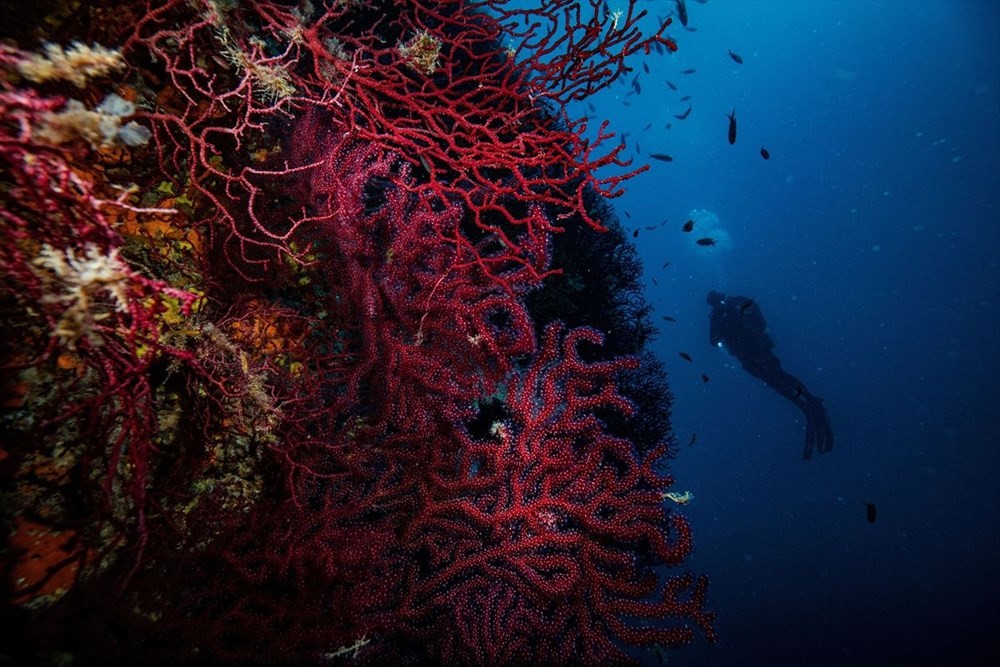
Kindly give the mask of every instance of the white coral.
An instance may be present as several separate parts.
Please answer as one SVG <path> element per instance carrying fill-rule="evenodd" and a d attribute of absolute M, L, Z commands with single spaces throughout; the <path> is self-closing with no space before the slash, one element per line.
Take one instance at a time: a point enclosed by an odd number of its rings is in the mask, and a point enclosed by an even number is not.
<path fill-rule="evenodd" d="M 93 244 L 86 244 L 81 257 L 72 249 L 58 250 L 45 243 L 34 261 L 34 265 L 45 271 L 44 276 L 50 284 L 50 290 L 41 300 L 43 304 L 56 304 L 64 308 L 54 333 L 69 349 L 75 349 L 77 340 L 86 335 L 93 344 L 100 344 L 95 331 L 97 322 L 110 316 L 106 303 L 101 303 L 101 296 L 109 295 L 115 311 L 128 311 L 128 287 L 129 271 L 118 255 L 118 248 L 106 253 Z"/>
<path fill-rule="evenodd" d="M 51 80 L 66 80 L 81 88 L 85 88 L 89 79 L 99 77 L 124 68 L 125 64 L 120 51 L 108 49 L 98 44 L 91 46 L 78 42 L 73 42 L 69 48 L 65 49 L 60 45 L 51 43 L 44 44 L 44 54 L 33 54 L 18 62 L 17 68 L 21 75 L 32 82 L 39 83 Z"/>
<path fill-rule="evenodd" d="M 82 103 L 76 100 L 69 100 L 61 112 L 44 114 L 35 133 L 35 138 L 50 145 L 59 145 L 81 138 L 95 148 L 111 145 L 116 140 L 133 147 L 146 144 L 152 136 L 151 131 L 133 121 L 121 126 L 121 119 L 135 113 L 135 105 L 111 92 L 94 111 L 86 109 Z"/>

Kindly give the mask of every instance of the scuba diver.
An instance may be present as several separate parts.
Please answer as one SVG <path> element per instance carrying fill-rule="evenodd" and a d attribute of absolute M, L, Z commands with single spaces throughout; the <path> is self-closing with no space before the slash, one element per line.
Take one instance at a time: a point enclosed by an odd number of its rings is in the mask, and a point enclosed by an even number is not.
<path fill-rule="evenodd" d="M 810 393 L 798 379 L 783 370 L 779 360 L 773 353 L 774 342 L 768 332 L 766 322 L 758 305 L 751 299 L 740 296 L 727 296 L 719 292 L 710 291 L 707 300 L 713 309 L 710 318 L 710 340 L 713 346 L 724 346 L 730 354 L 736 358 L 747 372 L 760 380 L 797 406 L 804 414 L 806 421 L 806 436 L 803 459 L 809 459 L 815 449 L 822 453 L 829 452 L 833 446 L 833 436 L 827 412 L 821 399 Z"/>

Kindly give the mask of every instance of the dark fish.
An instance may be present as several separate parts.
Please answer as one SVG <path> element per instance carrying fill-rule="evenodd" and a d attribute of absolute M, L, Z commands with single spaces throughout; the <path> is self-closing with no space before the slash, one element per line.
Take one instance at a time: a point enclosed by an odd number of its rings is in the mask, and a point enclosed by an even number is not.
<path fill-rule="evenodd" d="M 662 320 L 669 322 L 676 322 L 678 321 L 674 318 L 669 316 L 662 316 Z"/>
<path fill-rule="evenodd" d="M 596 110 L 593 104 L 588 102 L 587 106 L 589 111 L 592 113 L 596 113 Z"/>
<path fill-rule="evenodd" d="M 645 230 L 650 231 L 654 230 L 658 227 L 654 225 L 652 226 L 645 226 Z"/>
<path fill-rule="evenodd" d="M 770 157 L 769 151 L 766 148 L 762 147 L 760 151 L 760 153 L 763 159 L 768 160 Z"/>
<path fill-rule="evenodd" d="M 622 102 L 623 106 L 630 107 L 631 105 L 631 103 L 627 101 L 624 101 Z"/>
<path fill-rule="evenodd" d="M 670 264 L 672 262 L 668 261 L 663 264 L 662 269 L 667 269 Z"/>
<path fill-rule="evenodd" d="M 639 83 L 638 76 L 639 75 L 636 75 L 631 84 L 633 89 L 635 90 L 636 94 L 641 94 L 641 87 Z"/>
<path fill-rule="evenodd" d="M 678 101 L 681 102 L 687 101 L 691 99 L 691 96 L 689 95 L 685 95 L 685 96 L 679 99 Z"/>
<path fill-rule="evenodd" d="M 656 281 L 655 277 L 651 277 L 652 283 L 653 281 L 654 286 L 658 286 L 658 282 Z"/>
<path fill-rule="evenodd" d="M 691 112 L 692 108 L 690 105 L 688 109 L 683 113 L 679 115 L 674 115 L 675 118 L 681 120 L 685 120 Z"/>
<path fill-rule="evenodd" d="M 796 387 L 795 398 L 798 399 L 802 394 L 804 390 L 802 386 L 800 385 Z"/>
<path fill-rule="evenodd" d="M 633 238 L 637 238 L 639 234 L 639 230 L 637 228 L 633 233 Z"/>
<path fill-rule="evenodd" d="M 694 445 L 697 439 L 697 434 L 693 432 L 690 440 L 687 446 L 689 447 Z"/>
<path fill-rule="evenodd" d="M 644 60 L 643 64 L 643 68 L 646 74 L 650 73 L 650 70 L 648 65 Z"/>
<path fill-rule="evenodd" d="M 729 144 L 731 145 L 735 144 L 736 140 L 737 130 L 737 126 L 735 114 L 735 110 L 733 107 L 731 114 L 727 115 L 729 119 L 728 140 Z"/>
<path fill-rule="evenodd" d="M 636 153 L 641 153 L 640 145 L 639 144 L 637 140 L 635 143 L 635 149 Z"/>
<path fill-rule="evenodd" d="M 652 127 L 652 123 L 648 123 L 643 129 L 643 131 L 647 131 L 648 130 Z"/>
<path fill-rule="evenodd" d="M 669 81 L 666 81 L 666 85 L 673 91 L 677 91 L 678 89 L 676 85 Z"/>
<path fill-rule="evenodd" d="M 684 352 L 679 352 L 679 356 L 683 359 L 688 362 L 692 362 L 693 361 L 692 357 L 688 354 Z"/>
<path fill-rule="evenodd" d="M 630 211 L 626 210 L 624 212 L 626 218 L 630 219 L 631 217 Z"/>
<path fill-rule="evenodd" d="M 877 511 L 876 505 L 873 502 L 863 501 L 866 508 L 866 514 L 868 523 L 873 523 L 876 521 Z"/>
<path fill-rule="evenodd" d="M 654 159 L 666 162 L 673 162 L 673 157 L 667 154 L 657 153 L 650 153 L 650 157 Z"/>
<path fill-rule="evenodd" d="M 665 126 L 665 129 L 668 130 L 672 129 L 672 123 L 668 122 Z"/>
<path fill-rule="evenodd" d="M 694 223 L 693 219 L 688 219 L 684 224 L 682 228 L 682 232 L 691 232 L 694 227 Z"/>
<path fill-rule="evenodd" d="M 658 41 L 654 41 L 653 44 L 654 49 L 656 50 L 658 54 L 663 55 L 664 51 L 664 48 L 662 44 Z"/>
<path fill-rule="evenodd" d="M 734 53 L 730 50 L 728 52 L 732 60 L 739 64 L 743 64 L 743 60 L 739 55 Z"/>
<path fill-rule="evenodd" d="M 708 375 L 702 373 L 701 378 L 704 384 L 705 383 L 709 382 L 710 379 Z"/>
<path fill-rule="evenodd" d="M 676 4 L 676 8 L 677 14 L 679 20 L 683 26 L 687 26 L 688 22 L 688 17 L 685 0 L 675 0 Z"/>
<path fill-rule="evenodd" d="M 666 220 L 665 218 L 660 224 L 659 226 L 661 227 L 666 225 L 668 222 L 667 218 Z"/>
<path fill-rule="evenodd" d="M 754 299 L 749 299 L 739 306 L 739 311 L 742 315 L 754 305 Z"/>
<path fill-rule="evenodd" d="M 684 26 L 684 29 L 688 31 L 689 32 L 695 32 L 699 29 L 698 28 L 693 26 Z"/>
<path fill-rule="evenodd" d="M 684 75 L 688 75 L 692 74 L 696 72 L 696 69 L 688 69 L 681 71 L 680 74 Z"/>
<path fill-rule="evenodd" d="M 716 241 L 714 239 L 707 237 L 696 240 L 696 243 L 701 246 L 712 246 L 716 245 Z"/>

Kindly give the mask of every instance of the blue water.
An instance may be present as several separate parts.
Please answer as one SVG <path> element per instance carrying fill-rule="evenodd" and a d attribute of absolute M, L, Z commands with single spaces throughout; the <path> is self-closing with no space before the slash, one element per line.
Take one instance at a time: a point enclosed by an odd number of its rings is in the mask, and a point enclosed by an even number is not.
<path fill-rule="evenodd" d="M 696 551 L 689 568 L 712 576 L 711 605 L 718 613 L 719 643 L 673 651 L 666 660 L 671 665 L 849 665 L 980 664 L 997 657 L 1000 626 L 1000 418 L 998 383 L 1000 335 L 1000 6 L 995 2 L 689 2 L 691 32 L 671 27 L 679 52 L 634 62 L 643 93 L 628 96 L 632 76 L 593 98 L 597 118 L 610 118 L 613 130 L 629 132 L 628 150 L 653 168 L 631 181 L 614 206 L 636 237 L 661 334 L 653 347 L 667 363 L 676 400 L 673 420 L 682 451 L 673 465 L 680 489 L 695 493 L 685 512 L 695 527 Z M 708 345 L 708 290 L 752 297 L 762 306 L 784 366 L 826 402 L 837 440 L 833 452 L 801 461 L 804 426 L 796 408 L 744 372 L 724 351 Z M 674 2 L 640 2 L 652 15 L 667 16 Z M 735 107 L 739 140 L 729 146 L 726 115 Z M 720 244 L 706 250 L 692 243 L 707 228 Z M 682 95 L 691 95 L 692 114 L 683 122 L 671 117 L 686 110 Z M 867 523 L 864 501 L 877 503 L 878 521 Z M 672 154 L 672 164 L 648 160 L 650 151 Z M 691 216 L 699 223 L 693 235 L 679 229 Z M 729 59 L 728 48 L 743 57 L 744 65 Z"/>

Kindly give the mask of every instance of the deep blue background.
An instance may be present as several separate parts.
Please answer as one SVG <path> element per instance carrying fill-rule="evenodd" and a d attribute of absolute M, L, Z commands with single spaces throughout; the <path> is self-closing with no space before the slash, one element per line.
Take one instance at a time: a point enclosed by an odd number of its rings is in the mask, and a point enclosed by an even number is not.
<path fill-rule="evenodd" d="M 680 455 L 673 465 L 680 489 L 696 494 L 685 512 L 694 526 L 697 550 L 689 568 L 710 574 L 720 642 L 669 653 L 671 665 L 857 665 L 970 664 L 997 653 L 1000 636 L 1000 446 L 997 379 L 1000 362 L 1000 6 L 995 2 L 689 2 L 691 32 L 671 26 L 680 48 L 675 55 L 646 57 L 649 75 L 634 61 L 643 93 L 629 96 L 631 76 L 592 99 L 598 120 L 610 118 L 613 130 L 629 132 L 628 151 L 651 165 L 614 204 L 626 226 L 640 229 L 637 242 L 661 334 L 654 347 L 669 366 Z M 763 308 L 785 367 L 825 400 L 836 432 L 834 452 L 802 462 L 803 425 L 797 410 L 707 342 L 708 289 L 754 297 Z M 670 13 L 674 2 L 643 1 L 651 22 Z M 736 107 L 739 141 L 728 145 L 726 113 Z M 724 243 L 706 250 L 692 244 L 706 228 Z M 878 521 L 868 525 L 863 500 L 878 503 Z M 687 109 L 680 96 L 691 95 L 692 112 L 685 122 L 670 117 Z M 698 227 L 693 235 L 680 232 L 693 210 Z M 648 152 L 670 153 L 672 164 L 648 160 Z M 728 48 L 743 56 L 742 66 L 729 59 Z M 652 232 L 643 229 L 667 219 L 668 225 Z M 570 111 L 588 114 L 583 103 Z"/>

